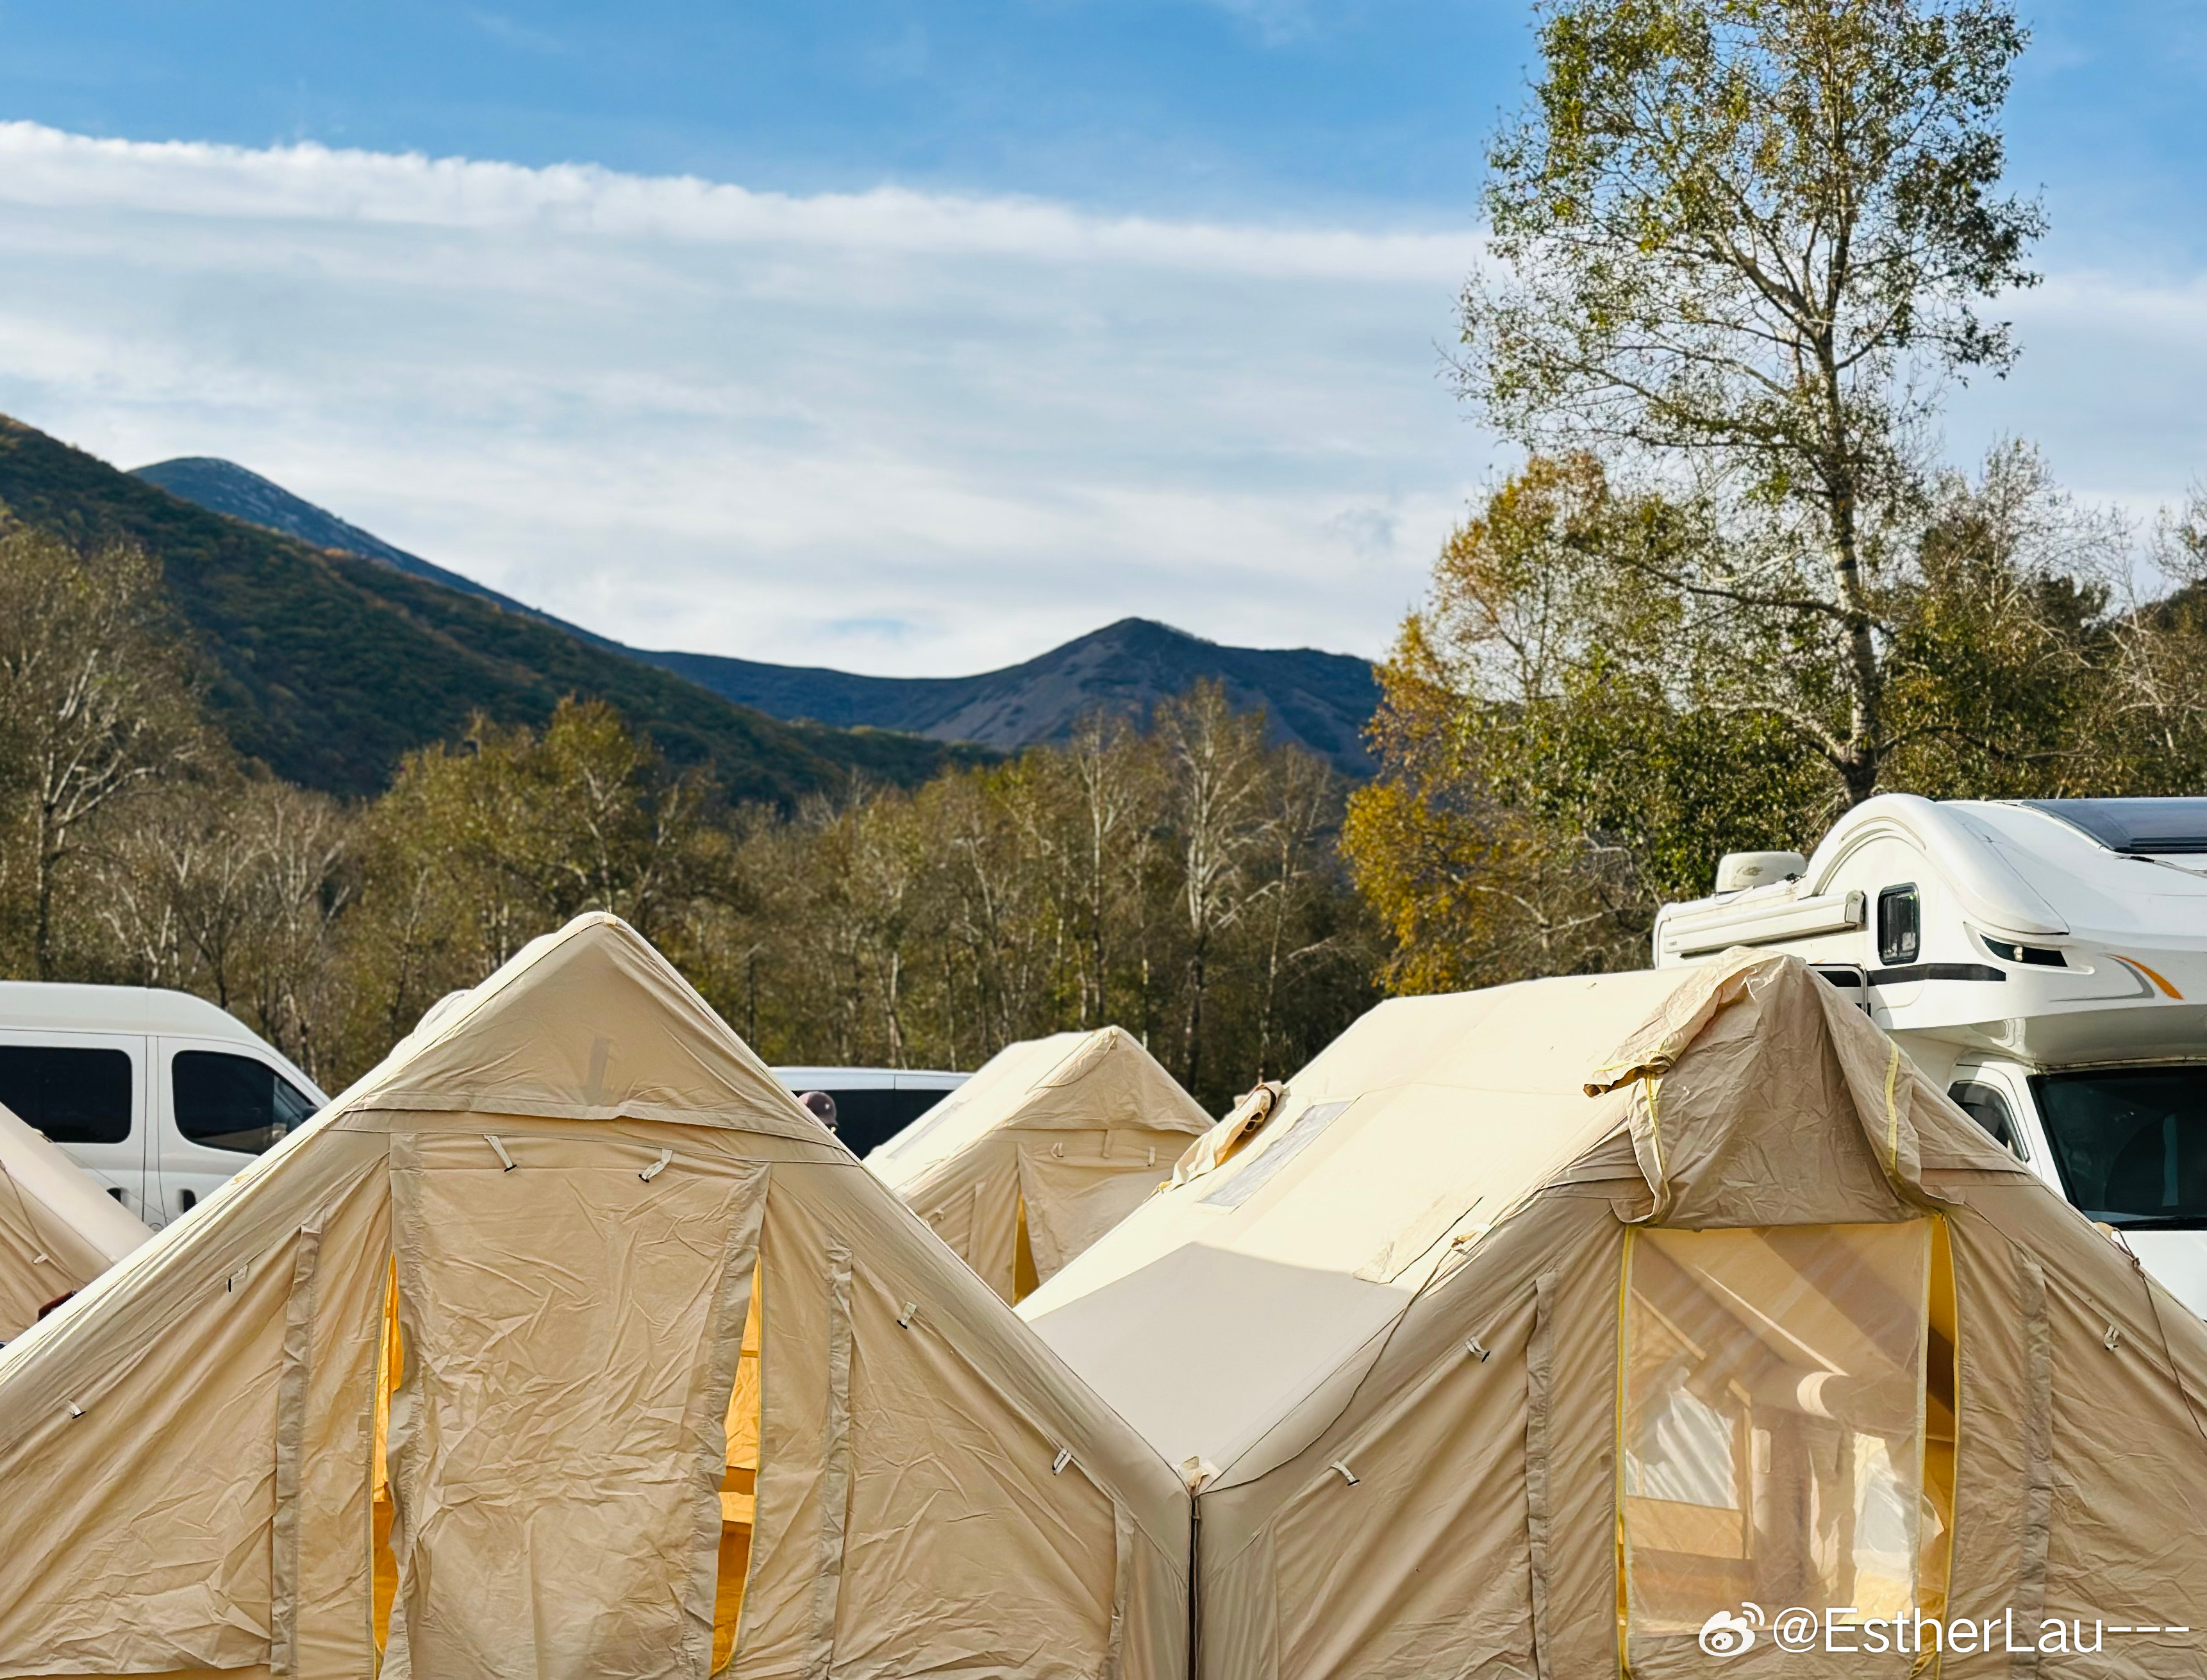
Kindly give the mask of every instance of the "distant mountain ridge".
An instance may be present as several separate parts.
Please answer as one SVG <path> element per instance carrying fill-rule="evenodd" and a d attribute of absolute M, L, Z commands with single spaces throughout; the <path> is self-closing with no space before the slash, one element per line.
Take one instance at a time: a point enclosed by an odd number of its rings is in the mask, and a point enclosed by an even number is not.
<path fill-rule="evenodd" d="M 732 798 L 789 803 L 810 792 L 840 789 L 854 774 L 911 785 L 975 752 L 912 736 L 787 723 L 734 703 L 671 673 L 609 651 L 548 621 L 404 570 L 208 511 L 20 422 L 0 416 L 0 514 L 89 547 L 119 539 L 137 544 L 160 565 L 166 592 L 203 675 L 209 715 L 241 751 L 299 785 L 355 797 L 380 792 L 406 751 L 458 737 L 477 712 L 502 723 L 541 726 L 565 695 L 604 700 L 649 734 L 673 763 L 709 767 Z"/>
<path fill-rule="evenodd" d="M 1238 710 L 1264 707 L 1275 738 L 1293 740 L 1353 775 L 1369 775 L 1373 766 L 1361 732 L 1379 702 L 1371 664 L 1350 656 L 1312 650 L 1251 649 L 1218 644 L 1153 621 L 1129 617 L 1017 665 L 965 678 L 889 679 L 692 654 L 655 652 L 642 655 L 737 702 L 777 716 L 898 730 L 948 742 L 963 740 L 1006 751 L 1066 738 L 1080 715 L 1098 709 L 1137 717 L 1200 679 L 1221 681 Z"/>
<path fill-rule="evenodd" d="M 173 458 L 130 470 L 131 474 L 206 511 L 291 535 L 314 547 L 357 555 L 562 628 L 598 645 L 625 651 L 619 644 L 550 615 L 458 573 L 400 548 L 302 498 L 246 468 L 218 457 L 189 457 Z"/>
<path fill-rule="evenodd" d="M 1369 775 L 1373 765 L 1361 734 L 1380 699 L 1371 665 L 1360 658 L 1310 649 L 1254 649 L 1218 644 L 1151 620 L 1127 618 L 1011 667 L 960 678 L 887 678 L 694 653 L 634 649 L 555 618 L 389 543 L 235 463 L 211 457 L 180 457 L 135 469 L 136 475 L 208 511 L 284 533 L 320 547 L 360 556 L 553 626 L 599 648 L 679 675 L 728 701 L 786 721 L 887 731 L 1007 751 L 1066 738 L 1080 715 L 1098 708 L 1137 718 L 1199 679 L 1219 680 L 1239 709 L 1265 708 L 1273 738 L 1301 744 L 1352 776 Z"/>

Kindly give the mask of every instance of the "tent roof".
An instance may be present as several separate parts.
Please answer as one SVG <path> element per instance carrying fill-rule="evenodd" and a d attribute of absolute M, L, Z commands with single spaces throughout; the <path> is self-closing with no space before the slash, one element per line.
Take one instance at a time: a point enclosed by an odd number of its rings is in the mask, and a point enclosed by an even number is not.
<path fill-rule="evenodd" d="M 615 917 L 595 912 L 533 942 L 476 988 L 446 996 L 378 1066 L 331 1103 L 331 1110 L 387 1109 L 510 1114 L 547 1118 L 658 1120 L 731 1127 L 815 1143 L 827 1140 L 824 1131 L 673 968 Z"/>
<path fill-rule="evenodd" d="M 1287 1097 L 1257 1136 L 1214 1170 L 1151 1199 L 1020 1305 L 1019 1312 L 1175 1465 L 1198 1456 L 1223 1469 L 1356 1348 L 1399 1314 L 1458 1233 L 1482 1229 L 1621 1124 L 1619 1100 L 1589 1101 L 1583 1089 L 1591 1067 L 1648 1018 L 1687 970 L 1533 981 L 1478 992 L 1391 1000 L 1369 1012 L 1286 1084 Z M 1196 1324 L 1187 1302 L 1205 1303 Z"/>
<path fill-rule="evenodd" d="M 1139 1522 L 1167 1542 L 1178 1482 L 1131 1432 L 1014 1319 L 987 1285 L 943 1251 L 914 1215 L 822 1127 L 655 950 L 617 917 L 590 913 L 531 943 L 475 989 L 447 995 L 376 1067 L 200 1205 L 98 1277 L 67 1306 L 0 1349 L 0 1430 L 57 1404 L 114 1363 L 116 1348 L 141 1348 L 160 1335 L 188 1300 L 279 1244 L 363 1176 L 383 1171 L 389 1133 L 412 1129 L 412 1116 L 505 1115 L 553 1121 L 601 1121 L 641 1141 L 659 1123 L 750 1135 L 754 1144 L 728 1139 L 715 1152 L 826 1169 L 851 1187 L 842 1193 L 877 1218 L 863 1237 L 883 1260 L 928 1276 L 932 1311 L 959 1324 L 966 1355 L 1000 1365 L 1133 1501 Z"/>
<path fill-rule="evenodd" d="M 1174 1464 L 1205 1459 L 1229 1482 L 1260 1473 L 1345 1373 L 1355 1372 L 1426 1282 L 1544 1189 L 1567 1178 L 1603 1182 L 1644 1217 L 1693 1226 L 1828 1223 L 1901 1218 L 1937 1204 L 1921 1179 L 1925 1164 L 2012 1175 L 2025 1171 L 1947 1102 L 1881 1032 L 1797 959 L 1738 948 L 1702 967 L 1538 981 L 1476 993 L 1390 1001 L 1372 1011 L 1292 1080 L 1273 1115 L 1236 1153 L 1151 1200 L 1020 1305 L 1020 1312 Z"/>
<path fill-rule="evenodd" d="M 44 1233 L 66 1232 L 67 1238 L 98 1260 L 97 1270 L 113 1264 L 147 1241 L 153 1231 L 103 1190 L 72 1158 L 4 1107 L 0 1107 L 0 1168 L 9 1181 L 0 1193 L 28 1204 L 31 1220 Z"/>
<path fill-rule="evenodd" d="M 1129 1127 L 1199 1134 L 1209 1128 L 1211 1119 L 1137 1039 L 1115 1025 L 1089 1031 L 1060 1033 L 1012 1044 L 993 1057 L 966 1083 L 870 1154 L 865 1165 L 892 1187 L 902 1193 L 944 1163 L 954 1160 L 994 1132 Z"/>

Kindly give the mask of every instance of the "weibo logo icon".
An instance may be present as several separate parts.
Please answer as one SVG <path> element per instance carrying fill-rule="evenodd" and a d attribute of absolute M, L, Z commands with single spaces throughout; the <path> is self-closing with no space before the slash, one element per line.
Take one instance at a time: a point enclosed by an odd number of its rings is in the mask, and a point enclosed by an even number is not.
<path fill-rule="evenodd" d="M 1747 1650 L 1755 1643 L 1755 1636 L 1753 1626 L 1744 1616 L 1730 1611 L 1720 1611 L 1712 1615 L 1701 1627 L 1698 1641 L 1704 1653 L 1714 1656 L 1729 1657 Z"/>

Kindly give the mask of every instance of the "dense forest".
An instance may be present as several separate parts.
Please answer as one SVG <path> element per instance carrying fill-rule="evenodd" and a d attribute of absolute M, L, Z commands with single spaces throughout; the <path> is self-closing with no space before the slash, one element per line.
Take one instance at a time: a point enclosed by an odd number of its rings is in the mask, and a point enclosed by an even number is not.
<path fill-rule="evenodd" d="M 985 766 L 952 765 L 915 789 L 864 780 L 787 802 L 733 801 L 706 766 L 678 767 L 606 700 L 563 700 L 541 727 L 477 717 L 453 738 L 407 753 L 384 791 L 363 800 L 298 787 L 241 754 L 208 718 L 205 678 L 153 561 L 133 546 L 80 551 L 56 535 L 21 527 L 0 538 L 0 742 L 10 776 L 0 854 L 0 959 L 12 975 L 180 986 L 230 1008 L 332 1089 L 365 1069 L 446 991 L 473 983 L 533 937 L 590 908 L 614 911 L 655 941 L 760 1053 L 777 1061 L 971 1067 L 1017 1038 L 1115 1021 L 1136 1031 L 1210 1105 L 1307 1058 L 1371 1000 L 1373 943 L 1334 854 L 1344 784 L 1321 759 L 1265 740 L 1265 720 L 1205 685 L 1159 707 L 1144 731 L 1098 717 L 1068 743 Z"/>

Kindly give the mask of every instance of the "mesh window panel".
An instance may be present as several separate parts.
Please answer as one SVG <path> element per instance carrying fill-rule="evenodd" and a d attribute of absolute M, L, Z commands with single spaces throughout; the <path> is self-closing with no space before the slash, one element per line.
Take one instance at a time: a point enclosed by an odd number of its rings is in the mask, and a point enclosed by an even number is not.
<path fill-rule="evenodd" d="M 1629 1656 L 1633 1661 L 1692 1638 L 1712 1614 L 1744 1605 L 1852 1607 L 1856 1621 L 1893 1617 L 1943 1592 L 1944 1501 L 1925 1498 L 1926 1383 L 1935 1221 L 1708 1231 L 1648 1229 L 1634 1233 L 1628 1259 L 1619 1463 Z"/>

